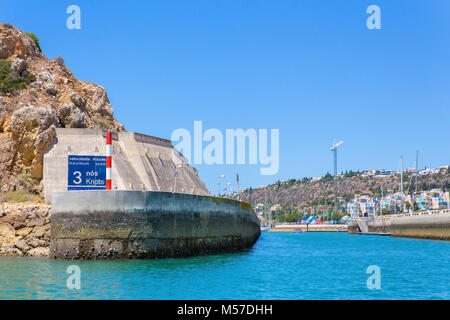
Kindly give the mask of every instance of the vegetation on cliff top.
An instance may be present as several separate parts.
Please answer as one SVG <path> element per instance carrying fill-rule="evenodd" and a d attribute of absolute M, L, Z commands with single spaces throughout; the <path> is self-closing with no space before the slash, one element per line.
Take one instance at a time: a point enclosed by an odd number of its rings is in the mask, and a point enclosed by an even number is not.
<path fill-rule="evenodd" d="M 35 81 L 36 77 L 32 74 L 26 74 L 22 76 L 11 68 L 11 61 L 5 60 L 0 60 L 0 93 L 9 93 L 15 90 L 21 90 L 25 88 L 29 84 Z"/>
<path fill-rule="evenodd" d="M 27 32 L 24 33 L 29 36 L 35 43 L 38 48 L 41 49 L 40 44 L 39 38 L 33 33 Z"/>

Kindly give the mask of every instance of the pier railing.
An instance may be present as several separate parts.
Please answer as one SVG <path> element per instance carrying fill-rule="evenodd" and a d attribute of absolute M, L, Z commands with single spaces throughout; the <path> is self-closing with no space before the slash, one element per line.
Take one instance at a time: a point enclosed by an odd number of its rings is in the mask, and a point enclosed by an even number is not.
<path fill-rule="evenodd" d="M 450 214 L 450 209 L 446 209 L 442 210 L 438 210 L 424 211 L 420 211 L 411 213 L 407 213 L 390 215 L 377 216 L 377 218 L 398 218 L 402 217 L 421 216 L 433 215 L 444 214 Z"/>
<path fill-rule="evenodd" d="M 392 219 L 404 217 L 421 216 L 437 215 L 444 214 L 450 214 L 450 209 L 442 209 L 444 210 L 440 210 L 420 211 L 411 213 L 395 214 L 381 215 L 366 217 L 352 217 L 351 220 L 352 221 L 356 223 L 359 220 L 363 220 L 367 222 L 374 222 L 374 220 L 383 219 Z"/>

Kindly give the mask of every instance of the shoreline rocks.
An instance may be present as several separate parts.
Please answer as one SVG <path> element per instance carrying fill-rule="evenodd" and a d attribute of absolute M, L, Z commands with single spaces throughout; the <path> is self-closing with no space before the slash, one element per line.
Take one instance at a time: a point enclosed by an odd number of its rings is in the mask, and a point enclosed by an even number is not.
<path fill-rule="evenodd" d="M 15 256 L 38 257 L 49 257 L 50 235 L 50 213 L 51 205 L 39 204 L 4 203 L 0 205 L 0 256 Z"/>

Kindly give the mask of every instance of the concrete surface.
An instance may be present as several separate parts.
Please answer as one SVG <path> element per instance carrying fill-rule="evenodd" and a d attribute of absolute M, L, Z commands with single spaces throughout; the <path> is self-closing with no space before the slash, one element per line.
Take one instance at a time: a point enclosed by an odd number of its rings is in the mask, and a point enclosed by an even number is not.
<path fill-rule="evenodd" d="M 196 169 L 188 165 L 187 161 L 171 144 L 168 140 L 131 132 L 113 133 L 112 189 L 121 190 L 163 191 L 202 195 L 210 195 L 204 183 L 198 176 Z M 57 190 L 61 191 L 67 190 L 68 178 L 68 155 L 78 155 L 105 156 L 106 150 L 106 131 L 95 129 L 84 129 L 61 128 L 56 129 L 57 137 L 54 144 L 44 155 L 44 170 L 43 179 L 46 202 L 52 203 L 52 193 Z M 178 172 L 175 191 L 175 182 L 174 173 L 178 165 L 182 165 Z"/>
<path fill-rule="evenodd" d="M 138 191 L 113 191 L 88 191 L 54 192 L 51 214 L 51 241 L 50 256 L 55 258 L 76 259 L 152 258 L 181 257 L 196 255 L 238 251 L 252 247 L 260 235 L 260 223 L 249 204 L 233 200 L 206 196 L 164 192 Z"/>
<path fill-rule="evenodd" d="M 378 217 L 373 221 L 367 223 L 368 227 L 368 232 L 387 233 L 395 237 L 403 237 L 429 239 L 440 240 L 450 240 L 450 212 L 441 212 L 443 213 L 424 214 L 397 216 L 399 217 L 391 216 Z M 352 234 L 357 233 L 357 225 L 354 221 L 348 224 L 348 233 Z"/>

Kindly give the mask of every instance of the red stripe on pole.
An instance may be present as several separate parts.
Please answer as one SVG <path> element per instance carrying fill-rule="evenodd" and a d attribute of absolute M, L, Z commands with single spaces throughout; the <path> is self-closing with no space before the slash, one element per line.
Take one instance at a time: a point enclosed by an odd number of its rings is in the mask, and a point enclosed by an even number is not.
<path fill-rule="evenodd" d="M 106 136 L 107 142 L 105 142 L 109 145 L 113 144 L 112 143 L 112 133 L 107 133 Z"/>
<path fill-rule="evenodd" d="M 112 142 L 112 134 L 108 132 L 106 135 L 106 142 L 107 146 L 106 151 L 106 163 L 107 173 L 109 170 L 109 175 L 110 175 L 112 170 L 110 170 L 112 167 L 112 146 L 111 148 Z M 107 176 L 108 179 L 106 181 L 106 190 L 112 190 L 112 183 L 111 176 Z"/>

